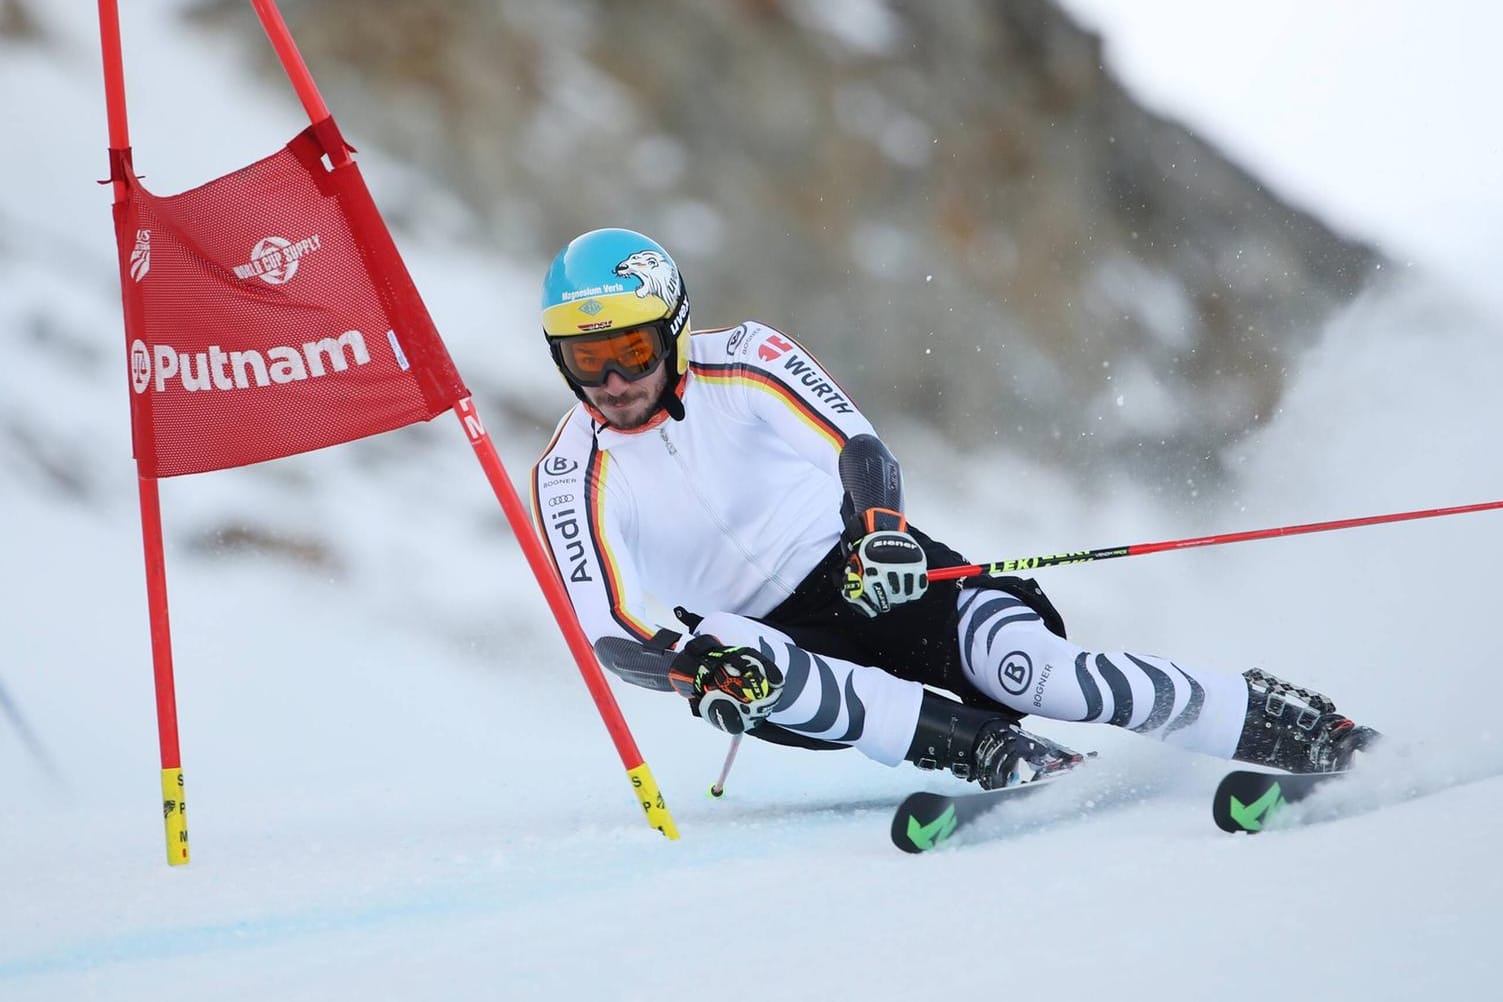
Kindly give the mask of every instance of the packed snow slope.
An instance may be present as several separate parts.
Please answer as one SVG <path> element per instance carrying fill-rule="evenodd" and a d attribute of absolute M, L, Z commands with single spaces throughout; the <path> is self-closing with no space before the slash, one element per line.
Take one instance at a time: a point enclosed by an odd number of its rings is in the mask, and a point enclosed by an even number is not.
<path fill-rule="evenodd" d="M 617 686 L 618 698 L 683 834 L 672 843 L 645 826 L 619 762 L 458 430 L 444 422 L 310 457 L 162 484 L 192 864 L 164 864 L 150 664 L 107 201 L 91 12 L 55 13 L 53 58 L 4 49 L 0 89 L 48 101 L 4 101 L 5 135 L 32 137 L 6 165 L 0 257 L 0 419 L 4 419 L 0 695 L 0 997 L 8 1001 L 186 997 L 232 1000 L 445 999 L 1259 999 L 1309 994 L 1362 1000 L 1487 997 L 1499 978 L 1503 748 L 1498 739 L 1497 556 L 1503 549 L 1503 515 L 1484 514 L 1054 569 L 1039 576 L 1083 643 L 1131 646 L 1234 671 L 1255 664 L 1330 692 L 1346 712 L 1395 736 L 1382 770 L 1314 806 L 1337 818 L 1248 839 L 1215 831 L 1207 801 L 1224 766 L 1100 727 L 1042 722 L 1037 729 L 1102 755 L 1099 766 L 991 819 L 953 846 L 920 858 L 893 850 L 886 835 L 891 808 L 910 789 L 958 789 L 945 777 L 877 766 L 850 752 L 812 754 L 747 743 L 721 802 L 704 796 L 726 745 L 674 697 Z M 1465 305 L 1441 280 L 1413 275 L 1360 301 L 1327 330 L 1268 427 L 1227 456 L 1229 484 L 1080 485 L 1001 453 L 959 455 L 918 432 L 888 429 L 908 476 L 914 521 L 982 560 L 1498 498 L 1503 344 L 1497 319 Z M 569 401 L 506 302 L 531 302 L 533 278 L 444 242 L 441 201 L 403 247 L 462 371 L 505 371 L 482 409 L 518 477 L 548 434 L 515 400 Z M 202 88 L 174 92 L 205 110 L 230 104 L 258 149 L 186 145 L 169 159 L 163 121 L 141 115 L 137 158 L 158 191 L 180 190 L 271 150 L 298 127 L 291 100 Z M 230 74 L 219 52 L 146 13 L 153 42 L 184 56 L 133 61 L 142 90 Z M 375 193 L 410 192 L 411 178 L 368 158 Z M 1451 784 L 1414 800 L 1409 788 Z"/>

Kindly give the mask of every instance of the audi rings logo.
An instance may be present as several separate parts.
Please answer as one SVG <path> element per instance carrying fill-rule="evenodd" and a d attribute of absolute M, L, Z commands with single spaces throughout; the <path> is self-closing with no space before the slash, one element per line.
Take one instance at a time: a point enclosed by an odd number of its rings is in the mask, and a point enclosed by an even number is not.
<path fill-rule="evenodd" d="M 562 476 L 578 469 L 578 462 L 562 456 L 552 456 L 543 465 L 543 472 L 550 476 Z"/>
<path fill-rule="evenodd" d="M 998 669 L 998 679 L 1002 688 L 1011 695 L 1020 695 L 1028 689 L 1032 681 L 1033 669 L 1030 657 L 1024 652 L 1015 650 L 1007 654 Z"/>
<path fill-rule="evenodd" d="M 150 351 L 144 341 L 137 339 L 130 345 L 129 360 L 131 383 L 133 391 L 138 395 L 144 393 L 150 384 L 152 367 Z"/>

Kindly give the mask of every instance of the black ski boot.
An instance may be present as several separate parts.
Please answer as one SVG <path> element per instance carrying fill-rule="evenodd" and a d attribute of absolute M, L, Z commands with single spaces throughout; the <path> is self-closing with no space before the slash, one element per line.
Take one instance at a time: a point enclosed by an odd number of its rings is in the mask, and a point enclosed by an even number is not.
<path fill-rule="evenodd" d="M 1084 756 L 1017 728 L 1018 715 L 970 707 L 927 691 L 923 695 L 917 728 L 906 758 L 922 769 L 948 769 L 959 779 L 976 782 L 987 790 L 1030 782 L 1049 773 L 1065 770 L 1083 761 Z"/>
<path fill-rule="evenodd" d="M 1293 773 L 1315 773 L 1341 771 L 1349 768 L 1356 753 L 1372 744 L 1380 735 L 1371 728 L 1359 726 L 1336 710 L 1331 700 L 1322 694 L 1295 686 L 1256 668 L 1243 673 L 1249 689 L 1247 716 L 1233 758 L 1239 761 L 1269 766 Z"/>

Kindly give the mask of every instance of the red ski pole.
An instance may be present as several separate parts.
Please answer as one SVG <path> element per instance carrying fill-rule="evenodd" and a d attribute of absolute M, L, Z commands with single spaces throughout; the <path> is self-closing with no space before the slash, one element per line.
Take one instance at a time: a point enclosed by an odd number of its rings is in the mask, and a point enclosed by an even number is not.
<path fill-rule="evenodd" d="M 1412 511 L 1157 542 L 1145 543 L 999 561 L 991 563 L 963 565 L 930 569 L 930 581 L 946 581 L 986 575 L 1000 575 L 1052 566 L 1080 563 L 1173 550 L 1337 530 L 1362 526 L 1503 509 L 1503 500 L 1468 505 Z"/>

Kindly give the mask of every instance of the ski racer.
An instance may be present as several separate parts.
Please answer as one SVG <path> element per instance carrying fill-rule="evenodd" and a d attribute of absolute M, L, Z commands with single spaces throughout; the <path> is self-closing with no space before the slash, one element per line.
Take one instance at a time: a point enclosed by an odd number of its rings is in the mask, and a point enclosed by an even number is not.
<path fill-rule="evenodd" d="M 1077 763 L 1079 755 L 1018 728 L 1023 715 L 1115 725 L 1187 749 L 1296 772 L 1339 771 L 1374 734 L 1337 712 L 1328 699 L 1255 670 L 1239 675 L 1191 667 L 1159 656 L 1083 648 L 1067 638 L 1061 616 L 1034 581 L 1003 576 L 929 583 L 927 569 L 969 562 L 907 521 L 899 465 L 839 383 L 792 336 L 756 321 L 691 333 L 689 303 L 680 269 L 661 245 L 629 229 L 600 229 L 576 237 L 554 257 L 542 287 L 542 324 L 552 359 L 579 401 L 564 417 L 532 473 L 533 516 L 584 630 L 607 667 L 667 661 L 669 682 L 701 717 L 722 730 L 810 748 L 851 746 L 878 762 L 944 769 L 990 790 Z"/>

